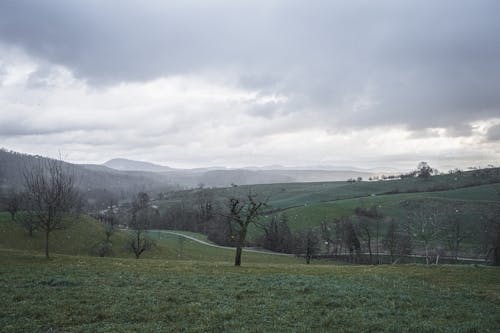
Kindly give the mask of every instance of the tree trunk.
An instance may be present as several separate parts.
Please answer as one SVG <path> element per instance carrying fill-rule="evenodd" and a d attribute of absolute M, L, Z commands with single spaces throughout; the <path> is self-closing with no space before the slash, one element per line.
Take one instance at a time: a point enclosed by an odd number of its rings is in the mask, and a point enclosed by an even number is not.
<path fill-rule="evenodd" d="M 306 264 L 310 264 L 311 256 L 310 255 L 306 255 Z"/>
<path fill-rule="evenodd" d="M 45 255 L 46 259 L 49 259 L 49 233 L 50 233 L 49 229 L 46 229 L 45 238 Z"/>
<path fill-rule="evenodd" d="M 242 227 L 241 231 L 239 233 L 239 238 L 237 244 L 235 260 L 235 266 L 240 266 L 241 264 L 241 258 L 243 245 L 245 244 L 245 240 L 247 231 L 246 227 Z"/>
<path fill-rule="evenodd" d="M 429 265 L 430 263 L 428 250 L 428 246 L 429 245 L 425 244 L 425 250 L 426 264 Z"/>
<path fill-rule="evenodd" d="M 242 248 L 240 242 L 237 246 L 236 251 L 235 262 L 235 266 L 240 266 L 241 264 L 241 260 Z"/>
<path fill-rule="evenodd" d="M 493 249 L 493 265 L 498 266 L 500 266 L 500 247 L 498 246 Z"/>
<path fill-rule="evenodd" d="M 372 239 L 368 238 L 368 242 L 367 242 L 369 253 L 369 263 L 371 264 L 373 263 L 372 258 L 371 240 Z"/>

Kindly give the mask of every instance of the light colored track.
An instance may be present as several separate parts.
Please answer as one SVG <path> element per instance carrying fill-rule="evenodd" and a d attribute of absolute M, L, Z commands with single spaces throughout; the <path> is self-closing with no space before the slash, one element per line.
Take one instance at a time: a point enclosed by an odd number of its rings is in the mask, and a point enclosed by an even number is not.
<path fill-rule="evenodd" d="M 237 249 L 233 247 L 223 246 L 218 245 L 209 243 L 191 236 L 176 232 L 172 231 L 164 230 L 149 230 L 149 232 L 156 232 L 174 235 L 186 238 L 204 245 L 218 248 L 232 250 Z M 272 255 L 287 256 L 292 256 L 294 255 L 288 254 L 269 251 L 259 250 L 246 248 L 242 248 L 244 252 L 250 252 L 264 254 Z"/>

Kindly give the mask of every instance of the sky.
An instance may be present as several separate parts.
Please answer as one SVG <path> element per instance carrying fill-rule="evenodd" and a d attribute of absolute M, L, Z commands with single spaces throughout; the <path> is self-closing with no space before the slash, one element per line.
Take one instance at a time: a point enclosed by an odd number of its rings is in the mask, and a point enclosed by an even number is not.
<path fill-rule="evenodd" d="M 79 163 L 99 163 L 117 157 L 155 162 L 174 167 L 226 166 L 231 167 L 275 165 L 298 166 L 317 165 L 411 168 L 424 160 L 441 170 L 500 164 L 500 4 L 497 0 L 459 0 L 423 1 L 419 0 L 279 1 L 169 1 L 79 0 L 71 1 L 1 0 L 0 5 L 0 148 L 54 157 L 62 153 L 68 161 Z"/>

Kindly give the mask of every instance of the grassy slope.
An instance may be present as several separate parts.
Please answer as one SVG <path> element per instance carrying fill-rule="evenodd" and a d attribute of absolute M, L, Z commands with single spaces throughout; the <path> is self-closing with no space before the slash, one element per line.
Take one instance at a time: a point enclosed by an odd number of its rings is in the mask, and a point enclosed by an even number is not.
<path fill-rule="evenodd" d="M 356 207 L 361 206 L 368 207 L 374 205 L 378 206 L 385 215 L 391 216 L 397 218 L 403 218 L 405 215 L 405 211 L 401 205 L 401 202 L 415 200 L 446 200 L 442 202 L 448 202 L 453 201 L 459 206 L 464 206 L 470 210 L 476 207 L 486 207 L 491 204 L 497 202 L 500 198 L 496 198 L 496 191 L 500 191 L 500 184 L 495 184 L 438 192 L 431 192 L 384 195 L 334 201 L 291 208 L 285 211 L 290 219 L 292 228 L 300 228 L 306 226 L 318 226 L 324 218 L 329 219 L 352 215 Z"/>
<path fill-rule="evenodd" d="M 325 219 L 329 220 L 343 216 L 349 216 L 353 214 L 355 208 L 359 206 L 368 207 L 374 205 L 378 206 L 384 215 L 394 217 L 398 221 L 402 221 L 406 218 L 407 211 L 401 204 L 406 201 L 425 200 L 436 202 L 453 203 L 458 207 L 462 209 L 461 214 L 468 214 L 472 216 L 484 208 L 486 209 L 499 200 L 500 184 L 492 184 L 439 192 L 430 192 L 412 193 L 381 195 L 359 198 L 340 200 L 301 206 L 288 209 L 283 211 L 288 215 L 292 229 L 298 229 L 306 227 L 316 227 Z"/>
<path fill-rule="evenodd" d="M 428 179 L 409 178 L 400 180 L 384 181 L 366 181 L 353 183 L 339 182 L 295 183 L 240 186 L 233 188 L 215 190 L 216 197 L 225 198 L 235 194 L 244 195 L 250 190 L 261 195 L 262 197 L 269 198 L 269 204 L 276 209 L 281 209 L 343 199 L 367 197 L 373 194 L 378 195 L 389 193 L 402 193 L 432 191 L 432 192 L 450 189 L 466 188 L 472 185 L 500 182 L 500 168 L 487 170 L 435 176 Z M 170 199 L 157 202 L 161 207 L 168 207 L 169 203 L 178 202 L 188 197 L 196 197 L 197 189 L 174 193 Z M 495 196 L 497 193 L 489 193 Z"/>
<path fill-rule="evenodd" d="M 318 228 L 323 220 L 330 222 L 335 218 L 353 215 L 356 207 L 369 207 L 373 205 L 377 205 L 384 216 L 393 218 L 397 223 L 405 224 L 409 210 L 402 204 L 406 202 L 417 201 L 424 203 L 428 206 L 435 205 L 451 205 L 459 211 L 458 215 L 472 235 L 462 242 L 462 256 L 475 256 L 483 251 L 481 243 L 482 214 L 491 210 L 500 201 L 500 184 L 485 185 L 438 192 L 425 192 L 381 195 L 308 204 L 283 210 L 270 216 L 284 213 L 288 216 L 290 228 L 296 230 L 307 228 Z M 380 222 L 380 236 L 384 237 L 388 223 L 387 218 Z M 257 228 L 252 227 L 249 234 L 252 239 L 262 232 Z M 416 250 L 419 250 L 419 244 L 415 243 Z"/>
<path fill-rule="evenodd" d="M 156 245 L 152 250 L 145 252 L 141 258 L 151 258 L 171 260 L 193 260 L 225 262 L 231 263 L 234 259 L 234 250 L 223 249 L 206 246 L 179 236 L 150 232 L 150 236 L 155 239 Z M 51 252 L 56 254 L 89 255 L 93 246 L 104 238 L 103 227 L 96 221 L 88 217 L 84 217 L 78 221 L 71 224 L 67 229 L 56 231 L 51 234 Z M 44 248 L 44 234 L 36 233 L 33 237 L 29 237 L 26 232 L 13 223 L 7 213 L 0 213 L 0 248 L 42 252 Z M 279 263 L 295 263 L 300 260 L 295 258 L 254 253 L 244 251 L 243 262 L 256 263 L 260 262 Z M 132 254 L 125 248 L 128 237 L 126 231 L 118 231 L 112 236 L 113 250 L 113 255 L 117 257 L 131 258 Z"/>
<path fill-rule="evenodd" d="M 498 268 L 475 266 L 449 266 L 429 267 L 412 265 L 367 267 L 355 266 L 277 265 L 248 264 L 238 269 L 227 263 L 205 263 L 193 261 L 168 261 L 59 256 L 47 262 L 41 256 L 23 252 L 0 250 L 0 326 L 3 332 L 69 331 L 74 332 L 157 332 L 199 332 L 216 331 L 239 332 L 299 332 L 322 331 L 353 332 L 498 332 L 500 328 L 500 272 Z"/>

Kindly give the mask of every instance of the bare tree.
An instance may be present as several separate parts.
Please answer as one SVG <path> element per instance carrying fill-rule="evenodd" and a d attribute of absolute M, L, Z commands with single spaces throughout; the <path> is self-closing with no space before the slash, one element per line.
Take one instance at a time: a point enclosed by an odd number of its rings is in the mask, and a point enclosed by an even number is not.
<path fill-rule="evenodd" d="M 323 240 L 326 247 L 326 251 L 328 255 L 329 253 L 330 255 L 332 246 L 334 243 L 333 232 L 331 227 L 328 223 L 326 219 L 321 222 L 320 228 L 321 226 L 321 234 L 322 240 Z"/>
<path fill-rule="evenodd" d="M 457 208 L 455 213 L 452 212 L 446 216 L 442 226 L 442 231 L 448 247 L 453 254 L 455 261 L 457 261 L 462 242 L 468 238 L 472 235 L 472 230 L 468 229 L 464 224 L 463 219 L 458 215 L 459 211 Z"/>
<path fill-rule="evenodd" d="M 143 192 L 137 193 L 137 195 L 132 204 L 131 213 L 131 218 L 129 226 L 133 231 L 133 235 L 129 238 L 129 245 L 136 258 L 138 260 L 142 253 L 152 248 L 154 244 L 152 240 L 145 235 L 146 230 L 149 229 L 153 214 L 155 213 L 151 206 L 149 195 Z"/>
<path fill-rule="evenodd" d="M 414 241 L 419 242 L 424 249 L 427 264 L 430 264 L 430 252 L 433 242 L 437 239 L 440 234 L 440 218 L 438 209 L 430 205 L 431 204 L 425 206 L 422 204 L 408 214 L 407 225 L 407 231 Z"/>
<path fill-rule="evenodd" d="M 25 190 L 25 197 L 30 214 L 38 221 L 39 228 L 45 232 L 45 256 L 49 259 L 49 238 L 51 231 L 65 228 L 64 218 L 73 215 L 77 215 L 80 202 L 80 196 L 76 186 L 76 177 L 72 169 L 60 159 L 59 160 L 49 159 L 36 159 L 23 173 L 23 178 Z"/>
<path fill-rule="evenodd" d="M 354 255 L 359 257 L 361 253 L 361 246 L 356 232 L 353 224 L 351 218 L 345 217 L 341 217 L 342 229 L 342 240 L 346 249 L 349 251 L 350 260 L 354 262 Z"/>
<path fill-rule="evenodd" d="M 266 206 L 266 201 L 261 201 L 253 194 L 250 191 L 245 198 L 240 198 L 234 197 L 230 198 L 228 204 L 229 214 L 225 215 L 230 223 L 235 227 L 236 245 L 235 266 L 241 266 L 241 261 L 242 249 L 245 244 L 249 225 L 257 222 L 263 211 Z"/>
<path fill-rule="evenodd" d="M 194 205 L 196 210 L 197 220 L 196 230 L 206 234 L 210 223 L 215 217 L 216 211 L 214 196 L 214 192 L 210 189 L 203 188 L 204 184 L 199 184 L 199 188 L 196 194 L 195 201 Z"/>
<path fill-rule="evenodd" d="M 372 206 L 368 208 L 360 207 L 355 208 L 355 213 L 357 220 L 355 225 L 356 231 L 360 239 L 365 243 L 369 253 L 369 261 L 371 265 L 373 263 L 372 244 L 373 239 L 375 238 L 377 257 L 378 262 L 378 257 L 379 251 L 378 247 L 379 243 L 379 223 L 383 216 L 376 206 Z"/>
<path fill-rule="evenodd" d="M 22 205 L 21 198 L 21 194 L 14 192 L 12 192 L 9 196 L 7 202 L 7 206 L 6 210 L 11 214 L 11 218 L 14 222 L 16 219 L 16 215 L 20 209 L 21 203 Z"/>
<path fill-rule="evenodd" d="M 101 257 L 107 256 L 112 254 L 112 247 L 111 236 L 115 233 L 118 222 L 117 211 L 117 206 L 114 200 L 110 198 L 108 208 L 103 212 L 99 213 L 98 217 L 104 227 L 104 231 L 105 239 L 95 245 L 92 252 L 97 255 Z"/>
<path fill-rule="evenodd" d="M 39 227 L 39 222 L 32 212 L 28 211 L 20 211 L 17 215 L 16 221 L 18 224 L 20 226 L 28 233 L 31 238 L 36 230 L 37 231 Z"/>
<path fill-rule="evenodd" d="M 259 225 L 262 229 L 264 231 L 264 235 L 260 238 L 261 246 L 272 251 L 289 253 L 291 249 L 292 241 L 292 235 L 290 229 L 288 225 L 288 219 L 287 214 L 283 213 L 278 216 L 273 216 L 270 221 L 267 221 L 263 223 L 259 223 Z"/>
<path fill-rule="evenodd" d="M 491 256 L 493 265 L 500 266 L 500 203 L 498 203 L 491 213 L 486 216 L 485 217 L 484 232 L 486 237 L 485 238 L 487 249 L 486 260 Z"/>
<path fill-rule="evenodd" d="M 296 250 L 297 254 L 304 255 L 306 259 L 306 263 L 309 264 L 313 256 L 319 252 L 320 248 L 320 237 L 311 229 L 299 233 L 296 237 L 300 238 L 295 242 L 298 244 L 298 248 Z"/>
<path fill-rule="evenodd" d="M 412 246 L 410 237 L 401 231 L 398 224 L 392 218 L 389 223 L 385 237 L 383 240 L 383 245 L 389 252 L 391 259 L 391 263 L 396 263 L 398 259 L 394 258 L 397 256 L 411 254 Z"/>

